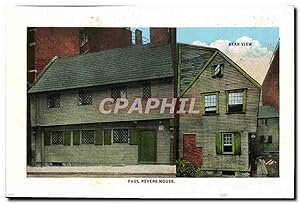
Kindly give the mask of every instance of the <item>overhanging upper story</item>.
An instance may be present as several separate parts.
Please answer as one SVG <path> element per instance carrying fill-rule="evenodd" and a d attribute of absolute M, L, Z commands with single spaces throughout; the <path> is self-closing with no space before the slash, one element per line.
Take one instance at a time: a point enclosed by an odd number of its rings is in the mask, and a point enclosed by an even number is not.
<path fill-rule="evenodd" d="M 146 99 L 151 97 L 164 98 L 170 98 L 174 97 L 173 86 L 173 70 L 171 56 L 171 49 L 170 45 L 156 47 L 152 47 L 148 45 L 136 45 L 131 47 L 114 49 L 93 53 L 71 57 L 61 58 L 57 58 L 50 62 L 48 66 L 28 92 L 30 96 L 31 110 L 31 118 L 33 126 L 44 126 L 78 124 L 105 122 L 131 121 L 172 118 L 173 116 L 169 114 L 161 114 L 155 111 L 149 115 L 139 114 L 133 114 L 129 115 L 125 112 L 117 114 L 102 115 L 99 111 L 99 104 L 105 98 L 127 98 L 130 104 L 136 98 Z"/>

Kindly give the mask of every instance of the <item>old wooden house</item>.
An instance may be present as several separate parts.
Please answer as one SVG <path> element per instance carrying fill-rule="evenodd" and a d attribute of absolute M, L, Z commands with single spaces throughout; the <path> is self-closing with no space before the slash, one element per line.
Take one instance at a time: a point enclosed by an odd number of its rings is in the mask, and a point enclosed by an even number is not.
<path fill-rule="evenodd" d="M 180 114 L 179 119 L 179 157 L 190 161 L 197 165 L 204 171 L 213 175 L 247 175 L 250 170 L 249 151 L 249 138 L 257 133 L 257 118 L 261 86 L 241 68 L 228 57 L 218 49 L 184 44 L 178 44 L 178 78 L 177 82 L 178 91 L 177 96 L 183 98 L 196 98 L 195 108 L 201 111 L 196 114 Z"/>
<path fill-rule="evenodd" d="M 136 45 L 70 57 L 54 58 L 49 64 L 29 91 L 31 110 L 31 122 L 32 126 L 31 137 L 31 147 L 33 164 L 37 166 L 42 165 L 56 165 L 60 166 L 71 165 L 142 164 L 170 164 L 172 157 L 172 131 L 173 125 L 172 121 L 173 115 L 166 113 L 152 112 L 146 115 L 136 113 L 128 114 L 126 109 L 116 114 L 102 114 L 99 110 L 99 103 L 106 98 L 111 98 L 115 100 L 119 98 L 127 98 L 130 104 L 136 97 L 145 100 L 149 98 L 170 98 L 174 97 L 173 84 L 173 71 L 170 44 L 160 46 Z M 109 105 L 114 106 L 114 101 Z"/>

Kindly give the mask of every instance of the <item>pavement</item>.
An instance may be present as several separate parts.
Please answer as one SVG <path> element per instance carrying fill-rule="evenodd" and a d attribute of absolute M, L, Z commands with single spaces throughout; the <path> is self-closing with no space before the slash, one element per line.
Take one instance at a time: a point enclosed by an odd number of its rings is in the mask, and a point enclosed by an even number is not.
<path fill-rule="evenodd" d="M 33 167 L 27 166 L 27 176 L 30 177 L 90 177 L 101 178 L 99 177 L 108 178 L 133 177 L 141 178 L 144 177 L 154 178 L 155 177 L 176 177 L 176 165 L 128 165 L 124 166 L 77 166 L 55 167 L 51 166 L 43 167 Z"/>

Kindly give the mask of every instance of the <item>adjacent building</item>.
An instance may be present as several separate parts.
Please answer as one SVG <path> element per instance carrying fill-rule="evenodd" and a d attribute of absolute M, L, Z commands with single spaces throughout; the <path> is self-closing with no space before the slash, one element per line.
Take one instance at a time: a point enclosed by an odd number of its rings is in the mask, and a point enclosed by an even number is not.
<path fill-rule="evenodd" d="M 199 110 L 199 113 L 193 114 L 181 114 L 179 117 L 179 157 L 188 160 L 192 162 L 203 170 L 211 174 L 222 175 L 249 175 L 250 170 L 249 149 L 250 136 L 257 134 L 257 118 L 261 86 L 241 68 L 228 57 L 217 49 L 183 44 L 178 44 L 178 97 L 185 98 L 196 98 L 195 109 Z"/>

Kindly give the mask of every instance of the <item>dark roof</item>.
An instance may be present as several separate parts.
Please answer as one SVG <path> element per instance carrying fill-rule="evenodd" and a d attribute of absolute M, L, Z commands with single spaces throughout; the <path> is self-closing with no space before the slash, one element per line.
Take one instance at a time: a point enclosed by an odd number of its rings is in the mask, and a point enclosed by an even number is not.
<path fill-rule="evenodd" d="M 173 77 L 173 72 L 171 56 L 171 49 L 170 45 L 156 47 L 152 47 L 148 44 L 146 45 L 135 45 L 125 48 L 120 48 L 86 54 L 70 57 L 58 58 L 51 63 L 49 65 L 29 91 L 29 93 L 34 93 L 79 88 L 112 84 L 155 79 L 169 77 Z"/>
<path fill-rule="evenodd" d="M 277 110 L 271 106 L 266 105 L 264 106 L 259 106 L 259 111 L 258 118 L 270 118 L 279 117 L 279 114 Z"/>

